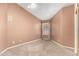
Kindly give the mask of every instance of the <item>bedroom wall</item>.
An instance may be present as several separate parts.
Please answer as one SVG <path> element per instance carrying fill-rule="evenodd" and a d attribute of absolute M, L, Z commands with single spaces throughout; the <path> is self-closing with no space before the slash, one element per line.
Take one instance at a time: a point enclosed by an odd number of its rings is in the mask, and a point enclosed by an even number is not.
<path fill-rule="evenodd" d="M 0 4 L 0 50 L 7 48 L 7 47 L 22 43 L 27 42 L 41 38 L 40 37 L 40 20 L 38 19 L 34 16 L 22 8 L 16 4 Z"/>
<path fill-rule="evenodd" d="M 9 4 L 9 7 L 8 7 L 8 22 L 7 22 L 7 25 L 8 27 L 7 30 L 8 30 L 7 38 L 8 37 L 8 43 L 10 47 L 11 45 L 14 45 L 19 43 L 23 43 L 29 41 L 35 40 L 40 38 L 40 25 L 41 23 L 40 23 L 40 20 L 39 20 L 31 14 L 16 4 Z M 12 43 L 12 42 L 14 42 Z M 13 44 L 13 43 L 15 43 Z"/>
<path fill-rule="evenodd" d="M 0 51 L 2 51 L 5 47 L 6 49 L 7 44 L 6 33 L 6 17 L 7 19 L 6 14 L 7 8 L 7 4 L 0 4 Z"/>
<path fill-rule="evenodd" d="M 72 47 L 74 47 L 74 21 L 73 23 L 74 19 L 74 6 L 73 5 L 71 6 L 66 7 L 62 8 L 51 20 L 52 20 L 51 24 L 52 22 L 52 40 L 53 40 L 65 46 Z"/>

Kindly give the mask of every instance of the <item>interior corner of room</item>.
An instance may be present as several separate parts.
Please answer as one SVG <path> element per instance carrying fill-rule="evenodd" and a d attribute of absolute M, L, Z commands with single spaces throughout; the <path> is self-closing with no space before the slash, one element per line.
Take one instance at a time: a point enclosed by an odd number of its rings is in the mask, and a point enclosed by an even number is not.
<path fill-rule="evenodd" d="M 74 55 L 78 55 L 79 43 L 78 44 L 79 40 L 79 37 L 78 39 L 79 35 L 78 35 L 79 33 L 78 26 L 79 22 L 77 18 L 78 17 L 79 19 L 79 13 L 75 12 L 79 10 L 79 7 L 77 10 L 77 4 L 73 3 L 10 3 L 12 4 L 7 3 L 3 3 L 1 4 L 0 2 L 0 53 L 1 51 L 0 55 L 53 55 L 51 56 L 58 55 L 58 56 L 62 55 L 64 56 L 69 55 L 73 56 Z M 77 30 L 78 32 L 76 32 Z"/>

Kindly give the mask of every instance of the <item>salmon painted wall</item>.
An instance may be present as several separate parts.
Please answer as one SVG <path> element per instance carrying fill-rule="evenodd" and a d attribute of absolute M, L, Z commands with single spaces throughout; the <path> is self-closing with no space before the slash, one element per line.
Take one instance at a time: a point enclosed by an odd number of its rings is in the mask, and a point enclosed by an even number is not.
<path fill-rule="evenodd" d="M 0 4 L 0 49 L 6 47 L 12 46 L 18 44 L 30 41 L 35 40 L 40 38 L 40 27 L 41 23 L 40 25 L 40 20 L 39 20 L 34 16 L 22 8 L 16 4 L 10 4 L 4 5 L 6 4 Z"/>
<path fill-rule="evenodd" d="M 17 5 L 18 4 L 10 4 L 8 8 L 8 20 L 7 24 L 8 26 L 7 31 L 8 29 L 7 33 L 8 31 L 8 37 L 7 35 L 8 39 L 8 42 L 9 46 L 23 42 L 25 42 L 35 40 L 40 38 L 40 21 L 35 17 L 25 10 Z M 13 41 L 14 44 L 12 44 Z"/>
<path fill-rule="evenodd" d="M 51 20 L 53 21 L 51 21 L 52 25 L 52 40 L 53 40 L 65 46 L 74 47 L 74 21 L 73 23 L 74 19 L 74 6 L 73 5 L 71 6 L 66 7 L 62 8 Z"/>
<path fill-rule="evenodd" d="M 7 44 L 6 33 L 6 17 L 7 19 L 6 14 L 7 8 L 7 4 L 0 4 L 0 51 L 2 51 L 5 47 L 6 49 Z"/>

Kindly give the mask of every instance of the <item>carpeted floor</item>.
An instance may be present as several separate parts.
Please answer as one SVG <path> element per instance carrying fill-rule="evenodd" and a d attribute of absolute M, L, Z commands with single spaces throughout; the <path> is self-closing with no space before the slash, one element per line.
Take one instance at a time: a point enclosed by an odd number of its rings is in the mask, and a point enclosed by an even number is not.
<path fill-rule="evenodd" d="M 79 55 L 79 49 L 78 51 L 78 57 Z"/>
<path fill-rule="evenodd" d="M 2 54 L 0 55 L 3 56 L 73 56 L 74 54 L 74 52 L 69 49 L 64 48 L 59 46 L 53 42 L 51 41 L 40 40 L 42 39 L 38 40 L 37 40 L 33 42 L 27 43 L 23 45 L 13 48 L 9 49 Z"/>

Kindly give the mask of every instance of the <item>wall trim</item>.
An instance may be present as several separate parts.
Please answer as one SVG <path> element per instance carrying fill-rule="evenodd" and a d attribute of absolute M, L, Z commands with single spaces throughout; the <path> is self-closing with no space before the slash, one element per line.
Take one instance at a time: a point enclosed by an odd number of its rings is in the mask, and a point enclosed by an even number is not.
<path fill-rule="evenodd" d="M 57 42 L 54 40 L 51 41 L 53 42 L 60 46 L 66 48 L 75 50 L 74 49 L 73 47 L 69 47 L 61 44 Z"/>
<path fill-rule="evenodd" d="M 1 51 L 0 54 L 1 55 L 8 50 L 12 48 L 18 47 L 24 45 L 25 44 L 29 44 L 29 43 L 41 40 L 42 39 L 36 39 L 38 40 L 34 40 L 32 41 L 19 44 L 9 47 Z M 53 40 L 51 40 L 51 41 L 60 46 L 64 48 L 73 49 L 74 51 L 74 48 L 72 47 L 65 46 Z M 79 50 L 79 49 L 78 48 L 78 50 Z"/>
<path fill-rule="evenodd" d="M 29 43 L 41 40 L 42 39 L 35 39 L 37 40 L 33 40 L 29 42 L 22 43 L 12 46 L 9 47 L 1 51 L 0 54 L 1 55 L 8 50 L 13 48 L 21 46 L 25 44 L 29 44 Z"/>

